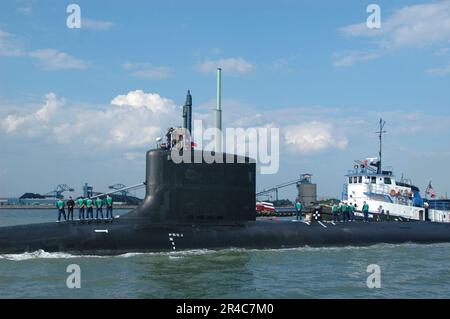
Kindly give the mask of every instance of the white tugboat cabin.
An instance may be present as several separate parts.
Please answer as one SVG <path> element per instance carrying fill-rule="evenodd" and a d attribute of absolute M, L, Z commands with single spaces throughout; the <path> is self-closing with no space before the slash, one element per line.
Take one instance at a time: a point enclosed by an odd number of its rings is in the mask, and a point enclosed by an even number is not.
<path fill-rule="evenodd" d="M 370 217 L 375 218 L 382 217 L 377 214 L 397 218 L 441 222 L 450 222 L 449 211 L 436 210 L 428 209 L 427 205 L 421 197 L 419 188 L 415 186 L 408 180 L 402 179 L 398 182 L 391 170 L 382 170 L 381 157 L 382 136 L 385 123 L 380 119 L 380 131 L 378 132 L 380 136 L 380 148 L 379 157 L 356 161 L 353 169 L 347 173 L 342 197 L 345 202 L 350 205 L 356 205 L 356 212 L 361 211 L 362 207 L 365 201 L 369 206 Z"/>

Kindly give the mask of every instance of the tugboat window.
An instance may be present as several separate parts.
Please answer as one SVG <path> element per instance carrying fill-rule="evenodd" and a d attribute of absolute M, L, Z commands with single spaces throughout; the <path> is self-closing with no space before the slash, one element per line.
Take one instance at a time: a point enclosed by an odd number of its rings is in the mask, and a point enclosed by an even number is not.
<path fill-rule="evenodd" d="M 392 178 L 384 178 L 384 183 L 387 184 L 392 184 L 391 179 Z"/>
<path fill-rule="evenodd" d="M 376 177 L 372 177 L 371 179 L 371 183 L 374 184 L 376 184 Z"/>
<path fill-rule="evenodd" d="M 362 176 L 359 176 L 359 183 L 362 183 Z"/>
<path fill-rule="evenodd" d="M 353 179 L 353 182 L 356 183 L 357 183 L 357 177 L 356 175 Z"/>
<path fill-rule="evenodd" d="M 349 183 L 352 184 L 353 182 L 352 177 L 349 177 Z"/>

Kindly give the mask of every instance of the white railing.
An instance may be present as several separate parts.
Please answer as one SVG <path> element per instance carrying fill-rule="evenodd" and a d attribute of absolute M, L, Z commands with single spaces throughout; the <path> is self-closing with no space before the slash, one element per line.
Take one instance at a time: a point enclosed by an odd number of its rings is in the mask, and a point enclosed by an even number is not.
<path fill-rule="evenodd" d="M 412 198 L 404 196 L 391 196 L 390 193 L 393 188 L 394 190 L 393 186 L 382 184 L 384 185 L 376 184 L 369 184 L 369 192 L 376 194 L 383 195 L 387 195 L 392 201 L 392 203 L 401 205 L 412 206 L 414 205 Z"/>
<path fill-rule="evenodd" d="M 429 217 L 431 221 L 436 222 L 450 222 L 450 211 L 443 211 L 429 209 Z"/>

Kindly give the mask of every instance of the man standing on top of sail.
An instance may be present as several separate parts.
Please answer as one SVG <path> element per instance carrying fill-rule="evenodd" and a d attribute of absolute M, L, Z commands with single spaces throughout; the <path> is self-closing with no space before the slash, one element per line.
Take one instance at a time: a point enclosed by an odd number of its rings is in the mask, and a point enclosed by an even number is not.
<path fill-rule="evenodd" d="M 81 196 L 77 201 L 77 202 L 79 209 L 79 220 L 85 220 L 85 202 L 83 198 Z"/>
<path fill-rule="evenodd" d="M 56 204 L 56 205 L 58 209 L 59 214 L 58 215 L 58 221 L 56 222 L 60 222 L 62 215 L 64 218 L 64 220 L 67 220 L 65 212 L 65 204 L 63 200 L 61 199 L 59 199 Z"/>
<path fill-rule="evenodd" d="M 368 221 L 369 206 L 366 202 L 365 200 L 362 208 L 362 211 L 364 215 L 364 222 L 368 222 L 369 220 Z"/>
<path fill-rule="evenodd" d="M 107 195 L 106 200 L 107 209 L 106 216 L 107 220 L 109 217 L 112 221 L 113 217 L 113 200 L 111 196 L 109 195 Z"/>

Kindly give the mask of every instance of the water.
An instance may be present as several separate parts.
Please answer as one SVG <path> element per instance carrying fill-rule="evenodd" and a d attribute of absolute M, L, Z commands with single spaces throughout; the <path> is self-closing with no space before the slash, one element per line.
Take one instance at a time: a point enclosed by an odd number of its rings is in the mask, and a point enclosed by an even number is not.
<path fill-rule="evenodd" d="M 304 248 L 280 250 L 247 250 L 233 249 L 218 251 L 203 250 L 169 253 L 126 254 L 114 257 L 86 256 L 73 256 L 69 254 L 38 252 L 15 255 L 0 255 L 0 297 L 5 298 L 446 298 L 450 297 L 450 244 L 420 245 L 409 244 L 401 245 L 380 244 L 372 247 L 320 248 Z M 54 210 L 0 210 L 0 225 L 6 225 L 53 221 L 56 215 Z M 68 289 L 66 285 L 67 274 L 66 269 L 69 264 L 78 264 L 81 269 L 81 289 Z M 381 266 L 381 289 L 367 289 L 367 267 L 370 263 Z"/>

